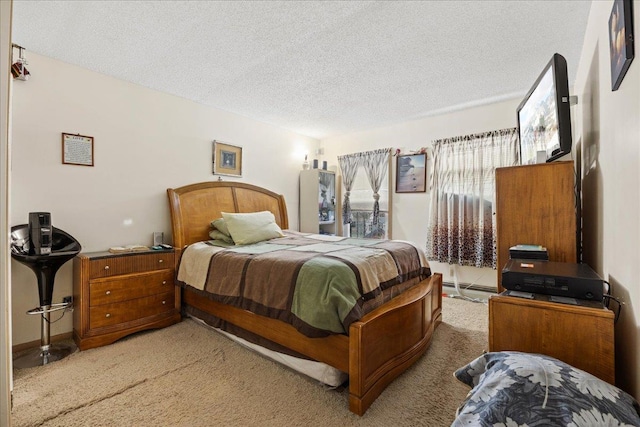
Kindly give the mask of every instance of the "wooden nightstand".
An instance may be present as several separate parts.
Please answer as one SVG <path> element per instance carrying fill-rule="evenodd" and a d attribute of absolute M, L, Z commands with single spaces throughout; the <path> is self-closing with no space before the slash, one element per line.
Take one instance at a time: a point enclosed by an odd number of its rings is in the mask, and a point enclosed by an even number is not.
<path fill-rule="evenodd" d="M 596 303 L 585 302 L 586 306 L 565 304 L 550 302 L 547 295 L 536 295 L 534 300 L 508 296 L 500 294 L 489 298 L 489 351 L 504 351 L 509 350 L 545 354 L 563 361 L 577 368 L 590 373 L 611 384 L 615 384 L 614 339 L 614 313 Z"/>
<path fill-rule="evenodd" d="M 174 285 L 175 265 L 175 250 L 164 250 L 114 254 L 107 252 L 81 253 L 74 260 L 74 271 L 73 294 L 74 304 L 73 337 L 78 347 L 82 350 L 109 344 L 125 336 L 142 330 L 165 327 L 180 321 L 180 293 Z"/>

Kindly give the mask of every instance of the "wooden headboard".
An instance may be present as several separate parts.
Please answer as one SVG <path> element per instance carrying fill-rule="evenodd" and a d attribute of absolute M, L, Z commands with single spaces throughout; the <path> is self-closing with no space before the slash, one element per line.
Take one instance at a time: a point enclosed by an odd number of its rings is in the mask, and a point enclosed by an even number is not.
<path fill-rule="evenodd" d="M 215 181 L 211 182 L 203 182 L 172 189 L 167 189 L 171 216 L 173 240 L 173 246 L 180 250 L 190 244 L 201 241 L 209 240 L 210 221 L 222 217 L 221 212 L 238 213 L 246 213 L 264 211 L 270 211 L 274 214 L 277 224 L 283 229 L 288 229 L 288 219 L 285 201 L 283 196 L 263 188 L 245 183 L 226 181 Z"/>

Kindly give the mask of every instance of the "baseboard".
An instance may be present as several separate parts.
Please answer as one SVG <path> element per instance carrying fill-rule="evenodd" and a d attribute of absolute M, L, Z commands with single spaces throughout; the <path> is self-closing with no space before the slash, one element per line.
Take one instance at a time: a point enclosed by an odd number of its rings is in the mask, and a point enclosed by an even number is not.
<path fill-rule="evenodd" d="M 23 343 L 12 346 L 12 352 L 16 353 L 33 348 L 40 347 L 41 343 L 40 339 L 34 341 Z M 72 332 L 67 332 L 61 334 L 55 335 L 50 337 L 50 343 L 58 342 L 70 339 L 72 339 Z"/>
<path fill-rule="evenodd" d="M 496 288 L 489 286 L 478 285 L 465 283 L 459 283 L 460 289 L 465 290 L 484 292 L 495 294 L 499 293 Z M 451 282 L 443 282 L 443 287 L 446 287 L 455 289 L 455 283 Z"/>

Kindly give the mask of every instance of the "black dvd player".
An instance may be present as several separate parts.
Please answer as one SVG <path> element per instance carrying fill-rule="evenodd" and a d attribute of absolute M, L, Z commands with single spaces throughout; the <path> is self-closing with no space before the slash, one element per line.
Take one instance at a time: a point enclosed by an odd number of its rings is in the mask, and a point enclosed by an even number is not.
<path fill-rule="evenodd" d="M 568 263 L 523 259 L 510 259 L 502 271 L 502 285 L 505 289 L 519 291 L 558 296 L 602 302 L 603 298 L 603 280 L 586 264 Z"/>

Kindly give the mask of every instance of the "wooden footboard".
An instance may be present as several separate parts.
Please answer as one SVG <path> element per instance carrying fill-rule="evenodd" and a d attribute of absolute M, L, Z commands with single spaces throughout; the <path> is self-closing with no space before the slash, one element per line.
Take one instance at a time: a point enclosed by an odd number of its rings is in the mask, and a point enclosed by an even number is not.
<path fill-rule="evenodd" d="M 350 328 L 350 335 L 333 335 L 323 338 L 310 338 L 303 335 L 290 325 L 278 320 L 263 317 L 242 309 L 212 301 L 199 295 L 189 288 L 183 289 L 183 303 L 202 310 L 295 351 L 349 373 L 349 410 L 361 416 L 389 384 L 417 360 L 428 349 L 434 330 L 441 321 L 442 299 L 442 274 L 436 273 L 352 324 Z"/>
<path fill-rule="evenodd" d="M 349 337 L 349 408 L 353 412 L 361 416 L 389 384 L 417 360 L 427 349 L 431 341 L 435 328 L 442 322 L 442 274 L 433 274 L 430 278 L 392 300 L 387 304 L 371 312 L 350 326 Z"/>

